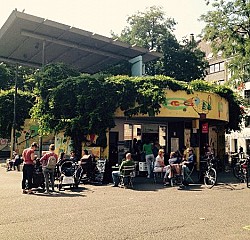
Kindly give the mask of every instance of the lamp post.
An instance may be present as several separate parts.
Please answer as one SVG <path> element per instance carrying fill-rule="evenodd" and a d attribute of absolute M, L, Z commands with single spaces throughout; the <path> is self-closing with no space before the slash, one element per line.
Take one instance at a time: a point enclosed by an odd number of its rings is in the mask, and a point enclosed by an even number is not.
<path fill-rule="evenodd" d="M 17 91 L 17 85 L 18 69 L 18 64 L 16 64 L 15 75 L 15 87 L 14 96 L 13 113 L 13 122 L 11 132 L 11 138 L 10 159 L 14 158 L 13 157 L 13 151 L 15 150 L 16 146 L 16 107 Z"/>

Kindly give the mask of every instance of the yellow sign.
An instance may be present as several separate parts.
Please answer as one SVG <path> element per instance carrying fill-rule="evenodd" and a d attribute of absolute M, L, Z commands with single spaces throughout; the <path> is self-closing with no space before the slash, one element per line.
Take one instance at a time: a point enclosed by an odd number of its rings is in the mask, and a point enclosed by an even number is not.
<path fill-rule="evenodd" d="M 160 113 L 154 117 L 163 117 L 194 118 L 200 118 L 204 117 L 207 119 L 212 119 L 225 121 L 229 121 L 229 106 L 227 100 L 214 93 L 204 92 L 200 92 L 196 91 L 192 94 L 188 94 L 184 91 L 177 91 L 175 92 L 171 90 L 166 90 L 166 96 L 163 104 L 160 109 Z M 125 116 L 121 110 L 117 110 L 115 114 L 116 117 Z M 148 115 L 139 114 L 133 117 L 147 117 Z"/>

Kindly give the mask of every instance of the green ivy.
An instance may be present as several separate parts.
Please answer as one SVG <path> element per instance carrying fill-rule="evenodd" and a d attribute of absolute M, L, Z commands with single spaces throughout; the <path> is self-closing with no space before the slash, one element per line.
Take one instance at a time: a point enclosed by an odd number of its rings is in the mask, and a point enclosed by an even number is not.
<path fill-rule="evenodd" d="M 156 76 L 131 77 L 127 76 L 110 76 L 103 74 L 90 75 L 86 74 L 78 74 L 74 72 L 73 76 L 64 72 L 64 74 L 60 74 L 60 71 L 55 74 L 49 74 L 55 71 L 51 71 L 43 73 L 43 79 L 40 74 L 38 78 L 42 87 L 38 88 L 39 96 L 38 101 L 32 109 L 32 116 L 39 121 L 40 133 L 43 134 L 53 131 L 57 132 L 64 130 L 66 134 L 72 138 L 78 147 L 85 138 L 87 134 L 96 134 L 100 136 L 102 146 L 106 147 L 106 138 L 104 137 L 107 130 L 114 127 L 114 114 L 117 108 L 123 110 L 126 116 L 130 117 L 134 115 L 142 114 L 150 116 L 153 116 L 160 112 L 161 105 L 165 99 L 166 89 L 176 91 L 181 90 L 185 91 L 189 94 L 194 91 L 211 92 L 215 93 L 226 99 L 229 103 L 229 122 L 226 127 L 227 131 L 234 130 L 238 130 L 244 114 L 241 107 L 242 102 L 238 95 L 230 89 L 225 86 L 220 86 L 211 84 L 202 80 L 196 80 L 189 83 L 176 80 L 162 75 Z"/>

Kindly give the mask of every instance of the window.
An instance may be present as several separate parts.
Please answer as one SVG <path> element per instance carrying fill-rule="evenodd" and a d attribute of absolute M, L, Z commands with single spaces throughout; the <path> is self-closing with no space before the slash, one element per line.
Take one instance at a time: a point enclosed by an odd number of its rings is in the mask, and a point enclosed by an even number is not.
<path fill-rule="evenodd" d="M 218 64 L 220 65 L 219 68 L 220 66 L 220 71 L 224 71 L 225 70 L 224 66 L 225 64 L 226 63 L 222 62 Z"/>
<path fill-rule="evenodd" d="M 250 128 L 250 116 L 246 116 L 245 119 L 245 127 Z"/>
<path fill-rule="evenodd" d="M 132 136 L 133 138 L 132 133 L 132 124 L 124 124 L 124 140 L 132 140 Z"/>
<path fill-rule="evenodd" d="M 250 90 L 245 90 L 244 93 L 244 97 L 248 104 L 250 103 Z"/>
<path fill-rule="evenodd" d="M 210 75 L 212 73 L 221 72 L 219 71 L 224 71 L 224 62 L 219 62 L 221 63 L 216 63 L 209 66 L 209 71 Z"/>
<path fill-rule="evenodd" d="M 214 67 L 214 65 L 210 65 L 209 74 L 210 72 L 210 74 L 215 72 Z"/>
<path fill-rule="evenodd" d="M 217 62 L 214 66 L 214 72 L 219 72 L 220 70 L 220 64 L 218 63 Z"/>
<path fill-rule="evenodd" d="M 225 80 L 223 79 L 219 80 L 217 82 L 218 85 L 223 85 L 225 82 Z"/>

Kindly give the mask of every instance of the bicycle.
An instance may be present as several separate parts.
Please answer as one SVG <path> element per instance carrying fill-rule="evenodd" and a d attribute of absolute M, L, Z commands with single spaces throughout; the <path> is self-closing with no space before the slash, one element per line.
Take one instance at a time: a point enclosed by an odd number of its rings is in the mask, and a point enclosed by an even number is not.
<path fill-rule="evenodd" d="M 213 156 L 212 156 L 208 158 L 207 159 L 207 169 L 204 174 L 204 183 L 206 187 L 210 189 L 216 184 L 217 180 L 217 174 L 216 169 L 212 166 L 214 166 L 214 162 L 215 160 Z"/>
<path fill-rule="evenodd" d="M 247 169 L 248 159 L 238 159 L 238 160 L 235 164 L 233 168 L 233 175 L 242 182 L 246 182 L 247 178 L 247 174 L 246 173 Z"/>
<path fill-rule="evenodd" d="M 248 187 L 249 187 L 249 183 L 250 165 L 249 157 L 245 158 L 247 159 L 242 159 L 238 161 L 235 165 L 233 169 L 233 173 L 235 177 L 241 181 L 243 183 L 245 182 L 247 186 Z"/>

